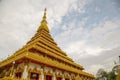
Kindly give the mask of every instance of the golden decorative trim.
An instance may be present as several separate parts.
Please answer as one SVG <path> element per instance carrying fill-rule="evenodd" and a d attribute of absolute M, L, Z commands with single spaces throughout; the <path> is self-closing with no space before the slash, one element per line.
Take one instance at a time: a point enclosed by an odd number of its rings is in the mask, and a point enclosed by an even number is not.
<path fill-rule="evenodd" d="M 64 75 L 60 74 L 60 71 L 57 75 L 56 73 L 56 77 L 62 77 Z"/>
<path fill-rule="evenodd" d="M 32 71 L 31 67 L 28 71 L 28 73 L 32 73 L 30 72 L 41 74 L 41 71 L 39 70 L 37 70 L 36 66 Z"/>

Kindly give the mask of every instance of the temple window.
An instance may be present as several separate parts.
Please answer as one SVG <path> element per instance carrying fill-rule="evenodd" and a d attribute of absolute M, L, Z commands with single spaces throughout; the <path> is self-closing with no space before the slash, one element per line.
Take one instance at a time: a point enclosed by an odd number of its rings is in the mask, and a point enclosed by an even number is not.
<path fill-rule="evenodd" d="M 57 77 L 57 80 L 62 80 L 62 78 L 61 77 Z"/>
<path fill-rule="evenodd" d="M 39 80 L 39 74 L 37 73 L 31 73 L 30 76 L 30 80 Z"/>
<path fill-rule="evenodd" d="M 52 76 L 48 75 L 46 75 L 46 80 L 52 80 Z"/>
<path fill-rule="evenodd" d="M 67 80 L 71 80 L 68 78 L 64 79 Z"/>

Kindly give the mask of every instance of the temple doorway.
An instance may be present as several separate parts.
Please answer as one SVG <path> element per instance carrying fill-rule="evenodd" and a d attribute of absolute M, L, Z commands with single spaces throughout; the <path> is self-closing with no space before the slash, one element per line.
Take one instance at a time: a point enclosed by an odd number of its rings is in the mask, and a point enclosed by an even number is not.
<path fill-rule="evenodd" d="M 57 80 L 62 80 L 62 78 L 61 77 L 57 77 Z"/>

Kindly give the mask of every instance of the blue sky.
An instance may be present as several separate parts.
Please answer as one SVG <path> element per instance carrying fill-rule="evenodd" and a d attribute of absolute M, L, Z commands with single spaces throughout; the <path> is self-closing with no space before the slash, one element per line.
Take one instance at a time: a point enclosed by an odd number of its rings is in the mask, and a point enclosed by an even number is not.
<path fill-rule="evenodd" d="M 59 46 L 61 48 L 76 62 L 84 66 L 85 67 L 85 71 L 88 71 L 94 74 L 96 74 L 96 72 L 99 68 L 103 68 L 108 71 L 114 66 L 114 61 L 118 61 L 118 57 L 120 54 L 120 35 L 119 37 L 120 31 L 120 1 L 118 0 L 58 0 L 51 0 L 53 1 L 47 0 L 23 0 L 25 1 L 17 0 L 0 0 L 0 52 L 1 54 L 0 59 L 2 60 L 13 53 L 19 49 L 28 42 L 35 33 L 39 25 L 43 15 L 43 11 L 46 6 L 47 10 L 47 19 L 49 28 L 53 37 Z"/>

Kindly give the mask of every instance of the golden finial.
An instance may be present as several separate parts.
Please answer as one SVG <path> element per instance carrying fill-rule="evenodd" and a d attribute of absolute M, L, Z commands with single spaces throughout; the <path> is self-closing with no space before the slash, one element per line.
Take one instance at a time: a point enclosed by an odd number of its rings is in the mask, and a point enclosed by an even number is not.
<path fill-rule="evenodd" d="M 45 7 L 44 12 L 43 21 L 44 19 L 47 23 L 46 18 L 46 8 Z"/>
<path fill-rule="evenodd" d="M 45 7 L 44 12 L 45 14 L 47 9 Z"/>
<path fill-rule="evenodd" d="M 47 9 L 45 7 L 44 11 L 44 15 L 42 20 L 41 23 L 40 28 L 39 26 L 38 31 L 42 29 L 44 29 L 49 32 L 49 30 L 47 24 L 46 15 L 46 11 Z"/>
<path fill-rule="evenodd" d="M 47 24 L 46 17 L 46 8 L 44 9 L 44 13 L 43 20 L 40 22 L 43 23 Z"/>

